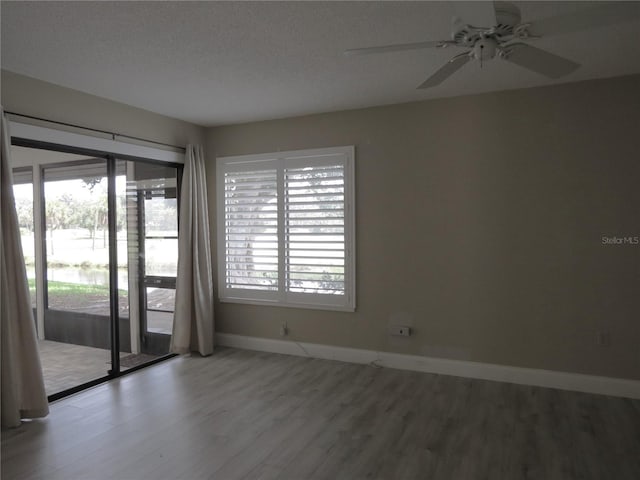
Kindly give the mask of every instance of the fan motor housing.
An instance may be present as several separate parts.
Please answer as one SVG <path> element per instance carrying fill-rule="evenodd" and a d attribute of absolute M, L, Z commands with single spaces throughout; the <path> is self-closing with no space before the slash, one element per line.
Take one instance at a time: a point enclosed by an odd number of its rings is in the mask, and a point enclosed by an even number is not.
<path fill-rule="evenodd" d="M 471 48 L 475 46 L 479 40 L 492 38 L 499 44 L 502 42 L 510 40 L 514 34 L 514 27 L 510 25 L 500 24 L 490 28 L 481 28 L 465 25 L 452 33 L 452 38 L 456 45 L 465 48 Z"/>
<path fill-rule="evenodd" d="M 480 32 L 476 29 L 468 25 L 463 25 L 461 28 L 453 32 L 452 37 L 453 41 L 459 46 L 464 47 L 472 47 L 480 38 Z"/>

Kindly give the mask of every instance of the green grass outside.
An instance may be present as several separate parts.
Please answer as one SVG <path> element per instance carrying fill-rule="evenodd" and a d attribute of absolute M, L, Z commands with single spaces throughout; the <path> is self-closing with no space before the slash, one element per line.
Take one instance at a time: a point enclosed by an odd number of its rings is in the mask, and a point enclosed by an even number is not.
<path fill-rule="evenodd" d="M 109 285 L 91 285 L 54 281 L 48 281 L 48 291 L 49 295 L 109 295 Z M 35 279 L 28 279 L 29 288 L 31 292 L 35 292 Z M 125 290 L 118 290 L 119 295 L 126 296 L 128 292 Z"/>
<path fill-rule="evenodd" d="M 91 285 L 66 282 L 52 281 L 48 281 L 48 308 L 58 310 L 81 312 L 99 315 L 109 315 L 109 285 Z M 121 315 L 128 310 L 128 292 L 125 290 L 118 290 Z M 29 278 L 28 282 L 32 299 L 35 299 L 35 280 Z"/>

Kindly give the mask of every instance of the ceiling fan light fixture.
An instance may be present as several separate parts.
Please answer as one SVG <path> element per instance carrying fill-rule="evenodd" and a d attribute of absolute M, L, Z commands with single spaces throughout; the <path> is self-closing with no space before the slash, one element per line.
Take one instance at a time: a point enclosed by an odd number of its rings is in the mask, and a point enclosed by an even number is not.
<path fill-rule="evenodd" d="M 484 37 L 486 38 L 482 38 L 476 42 L 473 48 L 473 57 L 477 60 L 484 61 L 492 59 L 495 57 L 498 47 L 498 43 L 492 38 L 488 38 Z"/>

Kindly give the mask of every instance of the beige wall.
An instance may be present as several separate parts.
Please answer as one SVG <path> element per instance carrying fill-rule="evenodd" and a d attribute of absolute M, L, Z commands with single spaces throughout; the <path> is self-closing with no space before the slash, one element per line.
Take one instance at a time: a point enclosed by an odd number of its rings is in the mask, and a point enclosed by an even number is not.
<path fill-rule="evenodd" d="M 229 304 L 216 304 L 217 331 L 278 339 L 280 322 L 287 321 L 291 340 L 617 377 L 640 379 L 640 246 L 602 246 L 601 236 L 640 236 L 640 75 L 621 78 L 358 110 L 210 129 L 207 150 L 221 156 L 345 145 L 356 145 L 357 225 L 357 312 L 348 313 Z M 409 338 L 389 337 L 387 327 L 394 323 L 412 325 L 415 334 Z M 215 213 L 213 162 L 208 170 L 212 224 Z M 597 331 L 609 332 L 611 345 L 603 348 L 596 343 Z"/>
<path fill-rule="evenodd" d="M 215 214 L 213 154 L 220 156 L 344 145 L 356 145 L 357 225 L 357 312 L 345 313 L 216 303 L 217 331 L 279 339 L 279 323 L 287 320 L 292 340 L 388 351 L 640 379 L 640 246 L 601 246 L 601 235 L 640 236 L 640 155 L 640 76 L 391 106 L 209 129 L 4 71 L 2 75 L 2 102 L 5 109 L 174 144 L 206 143 L 212 221 Z M 415 334 L 409 338 L 389 337 L 386 329 L 392 323 L 412 325 Z M 609 332 L 612 345 L 600 348 L 595 340 L 599 331 Z"/>
<path fill-rule="evenodd" d="M 134 136 L 150 140 L 181 146 L 191 143 L 203 144 L 205 136 L 205 129 L 199 126 L 112 101 L 3 70 L 1 74 L 1 92 L 2 104 L 5 110 L 82 126 Z"/>

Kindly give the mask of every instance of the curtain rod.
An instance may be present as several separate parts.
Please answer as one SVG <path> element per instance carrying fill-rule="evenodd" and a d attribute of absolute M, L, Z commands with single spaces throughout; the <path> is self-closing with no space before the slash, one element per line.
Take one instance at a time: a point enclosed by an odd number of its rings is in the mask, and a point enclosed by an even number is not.
<path fill-rule="evenodd" d="M 117 137 L 141 141 L 144 142 L 174 148 L 182 151 L 186 151 L 185 147 L 154 141 L 138 137 L 127 135 L 117 133 L 73 124 L 64 122 L 57 121 L 39 117 L 4 110 L 5 114 L 17 116 L 34 120 L 47 122 L 70 127 L 111 135 L 114 141 Z"/>

